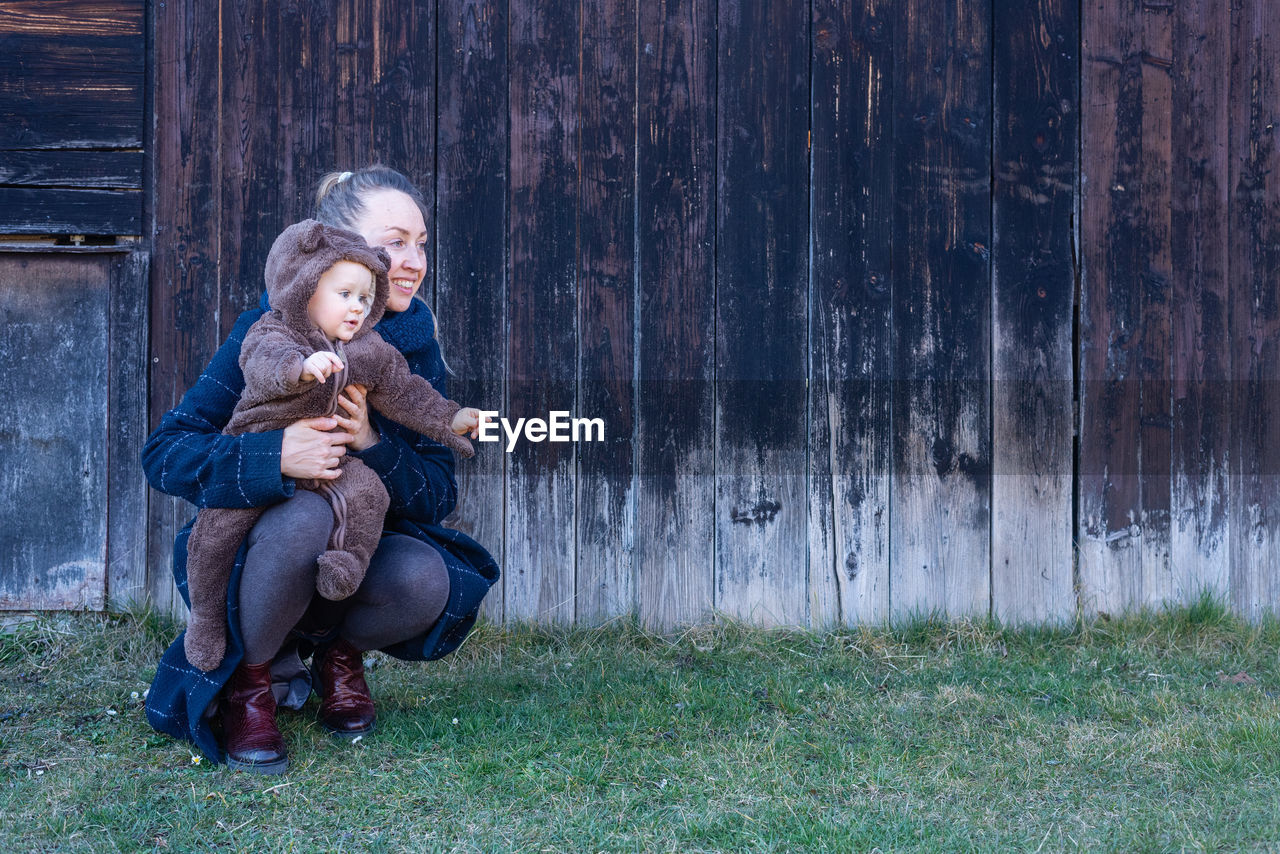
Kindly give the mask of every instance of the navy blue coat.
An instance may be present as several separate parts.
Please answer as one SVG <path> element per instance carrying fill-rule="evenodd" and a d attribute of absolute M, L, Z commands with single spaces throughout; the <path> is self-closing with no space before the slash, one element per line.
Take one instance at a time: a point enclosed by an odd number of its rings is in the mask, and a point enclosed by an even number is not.
<path fill-rule="evenodd" d="M 252 507 L 272 505 L 293 495 L 296 484 L 279 472 L 283 431 L 228 436 L 221 434 L 245 385 L 238 360 L 244 334 L 268 307 L 244 312 L 199 379 L 176 408 L 167 412 L 144 446 L 141 462 L 148 481 L 156 490 L 187 499 L 198 507 Z M 497 564 L 484 548 L 461 532 L 442 527 L 440 523 L 454 509 L 457 493 L 452 452 L 443 446 L 373 413 L 372 417 L 381 439 L 372 449 L 351 452 L 378 474 L 392 498 L 384 530 L 415 537 L 439 550 L 449 573 L 450 591 L 444 614 L 428 632 L 383 650 L 407 661 L 437 659 L 456 649 L 474 624 L 481 600 L 500 575 Z M 226 655 L 220 667 L 206 674 L 186 662 L 181 635 L 171 644 L 160 662 L 145 704 L 149 722 L 159 731 L 193 742 L 212 761 L 222 761 L 222 754 L 206 713 L 244 654 L 238 616 L 238 589 L 246 551 L 242 544 L 230 581 L 227 602 L 229 632 Z M 374 328 L 406 357 L 411 369 L 447 397 L 447 378 L 429 307 L 415 299 L 406 312 L 387 314 Z M 188 524 L 175 539 L 173 571 L 180 594 L 187 600 L 186 571 Z"/>

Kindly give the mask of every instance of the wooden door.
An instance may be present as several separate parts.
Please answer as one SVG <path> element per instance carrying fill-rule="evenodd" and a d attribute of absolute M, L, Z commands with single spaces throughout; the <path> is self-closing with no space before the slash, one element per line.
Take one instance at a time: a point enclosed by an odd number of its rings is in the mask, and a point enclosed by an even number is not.
<path fill-rule="evenodd" d="M 131 599 L 145 572 L 145 491 L 136 457 L 145 426 L 145 257 L 120 247 L 86 250 L 47 248 L 0 251 L 0 398 L 8 402 L 0 429 L 0 610 L 103 609 L 108 602 Z"/>

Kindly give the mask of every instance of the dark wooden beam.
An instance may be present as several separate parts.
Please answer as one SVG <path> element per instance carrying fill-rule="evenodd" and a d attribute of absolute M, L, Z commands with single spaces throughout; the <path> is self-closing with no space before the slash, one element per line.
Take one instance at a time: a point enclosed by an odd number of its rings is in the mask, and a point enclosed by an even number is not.
<path fill-rule="evenodd" d="M 137 191 L 120 191 L 85 189 L 43 189 L 0 187 L 0 233 L 15 234 L 77 234 L 138 235 L 142 233 L 142 193 Z"/>

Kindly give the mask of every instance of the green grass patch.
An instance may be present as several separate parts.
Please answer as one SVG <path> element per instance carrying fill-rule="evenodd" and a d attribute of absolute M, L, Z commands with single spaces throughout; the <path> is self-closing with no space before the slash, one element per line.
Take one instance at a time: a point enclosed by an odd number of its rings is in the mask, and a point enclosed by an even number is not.
<path fill-rule="evenodd" d="M 174 625 L 153 615 L 53 616 L 0 630 L 0 850 L 682 851 L 1021 850 L 1255 850 L 1280 846 L 1280 624 L 1245 625 L 1209 599 L 1178 612 L 1098 620 L 1060 629 L 1013 630 L 993 624 L 919 619 L 899 628 L 817 633 L 755 630 L 729 621 L 664 638 L 621 623 L 601 630 L 481 627 L 458 653 L 441 662 L 410 665 L 377 654 L 369 676 L 379 708 L 379 730 L 353 745 L 328 738 L 315 720 L 315 699 L 301 712 L 280 714 L 293 765 L 285 777 L 257 777 L 194 761 L 189 746 L 154 733 L 145 722 L 141 698 Z"/>

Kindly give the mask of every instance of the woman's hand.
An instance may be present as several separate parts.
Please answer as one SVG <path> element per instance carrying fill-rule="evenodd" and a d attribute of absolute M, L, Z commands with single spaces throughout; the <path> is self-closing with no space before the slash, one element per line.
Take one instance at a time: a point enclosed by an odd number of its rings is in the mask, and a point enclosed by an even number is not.
<path fill-rule="evenodd" d="M 338 425 L 345 431 L 354 437 L 349 444 L 352 449 L 359 451 L 365 450 L 378 443 L 380 437 L 373 427 L 370 420 L 366 400 L 367 388 L 360 384 L 349 384 L 338 398 L 338 411 L 335 415 Z"/>
<path fill-rule="evenodd" d="M 341 458 L 346 452 L 346 445 L 354 440 L 353 434 L 346 432 L 328 432 L 339 422 L 335 417 L 320 417 L 300 420 L 285 428 L 281 448 L 281 472 L 284 476 L 297 479 L 313 478 L 323 480 L 335 480 L 341 473 L 338 468 Z"/>

